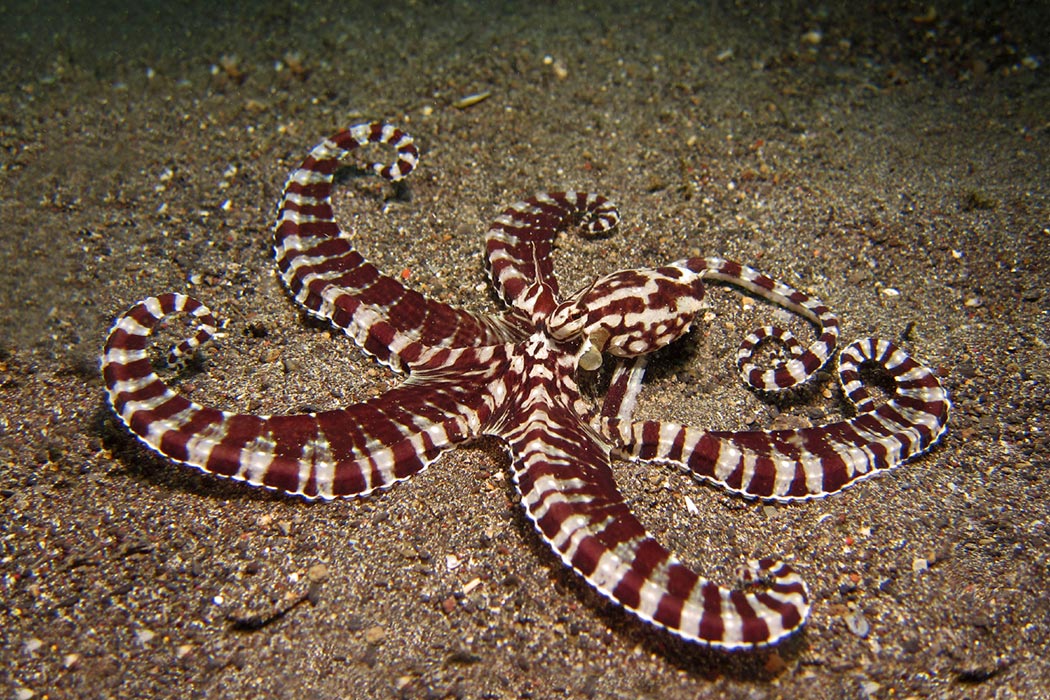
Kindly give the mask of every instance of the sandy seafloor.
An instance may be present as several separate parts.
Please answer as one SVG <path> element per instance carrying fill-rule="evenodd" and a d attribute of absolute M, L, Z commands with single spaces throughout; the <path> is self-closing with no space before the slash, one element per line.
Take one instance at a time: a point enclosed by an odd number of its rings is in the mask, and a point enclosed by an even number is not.
<path fill-rule="evenodd" d="M 409 2 L 384 11 L 375 3 L 214 3 L 109 3 L 92 14 L 74 3 L 2 3 L 0 118 L 0 696 L 7 698 L 1050 698 L 1048 387 L 1047 279 L 1050 274 L 1050 51 L 1045 3 L 810 3 L 494 4 Z M 166 291 L 192 292 L 227 319 L 226 337 L 208 353 L 203 369 L 173 377 L 193 398 L 229 409 L 267 413 L 336 407 L 380 392 L 394 380 L 340 335 L 304 317 L 279 286 L 269 250 L 272 210 L 288 171 L 324 136 L 366 117 L 386 119 L 411 131 L 424 153 L 405 200 L 383 202 L 391 190 L 376 180 L 351 181 L 337 203 L 341 219 L 376 264 L 437 298 L 483 311 L 499 308 L 485 281 L 481 235 L 500 208 L 536 190 L 573 188 L 603 192 L 619 203 L 624 225 L 601 243 L 565 235 L 557 259 L 565 290 L 616 269 L 716 253 L 745 262 L 819 296 L 841 315 L 844 343 L 869 333 L 893 340 L 939 371 L 955 402 L 949 433 L 930 454 L 827 500 L 784 506 L 742 500 L 658 466 L 616 465 L 617 477 L 644 523 L 690 565 L 727 584 L 746 557 L 776 555 L 793 563 L 812 587 L 813 615 L 802 633 L 776 648 L 728 655 L 681 642 L 615 609 L 549 555 L 516 502 L 501 446 L 492 439 L 450 452 L 413 481 L 364 500 L 313 504 L 212 478 L 157 458 L 126 433 L 105 405 L 96 359 L 113 318 L 141 297 Z M 705 427 L 742 428 L 837 420 L 845 410 L 833 380 L 793 402 L 771 407 L 738 381 L 732 357 L 744 333 L 771 316 L 766 307 L 719 288 L 692 334 L 653 363 L 640 412 Z M 311 592 L 311 599 L 255 631 L 234 630 L 230 619 L 269 616 Z M 489 99 L 461 110 L 455 101 L 483 91 Z"/>

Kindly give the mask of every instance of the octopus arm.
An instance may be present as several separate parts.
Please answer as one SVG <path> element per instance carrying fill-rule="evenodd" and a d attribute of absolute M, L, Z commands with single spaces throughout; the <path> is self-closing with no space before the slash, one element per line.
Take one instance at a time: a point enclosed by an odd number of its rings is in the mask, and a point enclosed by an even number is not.
<path fill-rule="evenodd" d="M 335 173 L 352 152 L 367 144 L 382 144 L 395 148 L 397 156 L 393 164 L 370 163 L 366 166 L 385 179 L 398 182 L 412 171 L 418 160 L 418 151 L 409 135 L 394 127 L 380 124 L 361 124 L 339 132 L 315 147 L 299 167 L 290 174 L 279 204 L 274 232 L 274 251 L 280 277 L 296 301 L 312 315 L 325 319 L 346 332 L 362 349 L 396 371 L 403 371 L 429 347 L 463 347 L 499 343 L 518 338 L 521 334 L 510 315 L 481 316 L 432 300 L 380 271 L 356 249 L 352 237 L 337 224 L 331 202 Z"/>
<path fill-rule="evenodd" d="M 737 589 L 726 588 L 693 572 L 653 538 L 631 512 L 614 482 L 607 449 L 582 426 L 551 424 L 543 417 L 535 417 L 502 436 L 510 445 L 513 477 L 528 515 L 546 544 L 570 567 L 600 593 L 642 619 L 690 641 L 724 649 L 743 649 L 773 644 L 794 632 L 804 623 L 809 611 L 808 593 L 800 577 L 788 565 L 769 559 L 750 561 L 744 571 L 744 583 L 763 585 Z"/>
<path fill-rule="evenodd" d="M 181 312 L 196 318 L 202 330 L 176 348 L 175 355 L 184 354 L 209 338 L 216 328 L 213 315 L 198 300 L 179 294 L 167 294 L 140 301 L 115 323 L 105 347 L 101 365 L 108 398 L 116 414 L 140 440 L 166 457 L 213 474 L 309 498 L 360 496 L 410 478 L 436 459 L 445 449 L 477 435 L 478 428 L 492 410 L 479 386 L 488 374 L 451 377 L 441 374 L 427 377 L 425 364 L 419 377 L 368 401 L 328 412 L 267 416 L 232 413 L 196 403 L 171 389 L 154 371 L 147 354 L 149 335 L 164 316 Z M 471 365 L 478 358 L 442 356 L 454 368 L 456 359 Z M 491 372 L 498 372 L 499 357 L 493 356 Z"/>
<path fill-rule="evenodd" d="M 935 373 L 890 342 L 868 338 L 854 342 L 840 353 L 839 377 L 844 391 L 857 410 L 856 417 L 825 426 L 779 431 L 708 431 L 663 421 L 630 422 L 607 417 L 603 432 L 615 436 L 621 444 L 618 454 L 635 461 L 655 461 L 675 464 L 696 476 L 741 494 L 772 500 L 797 500 L 826 496 L 880 472 L 891 469 L 929 449 L 945 431 L 951 406 L 948 396 Z M 878 406 L 861 380 L 860 367 L 868 363 L 892 379 L 893 392 L 889 400 Z"/>

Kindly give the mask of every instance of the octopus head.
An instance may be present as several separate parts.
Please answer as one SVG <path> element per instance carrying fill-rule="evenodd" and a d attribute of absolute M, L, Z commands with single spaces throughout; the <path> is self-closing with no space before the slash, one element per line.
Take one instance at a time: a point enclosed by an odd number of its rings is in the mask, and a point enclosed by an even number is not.
<path fill-rule="evenodd" d="M 669 344 L 687 332 L 695 315 L 702 307 L 704 289 L 699 276 L 686 268 L 673 265 L 666 267 L 620 271 L 601 278 L 555 307 L 546 320 L 548 332 L 557 340 L 582 339 L 579 363 L 584 370 L 595 370 L 601 365 L 601 353 L 607 352 L 617 357 L 628 358 L 650 353 Z"/>

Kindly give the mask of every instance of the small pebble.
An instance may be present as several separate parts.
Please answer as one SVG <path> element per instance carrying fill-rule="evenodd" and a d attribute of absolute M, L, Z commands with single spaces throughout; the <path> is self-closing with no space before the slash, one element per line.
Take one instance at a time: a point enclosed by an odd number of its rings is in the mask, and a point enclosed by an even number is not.
<path fill-rule="evenodd" d="M 312 566 L 308 569 L 307 576 L 308 580 L 315 583 L 320 583 L 326 580 L 329 574 L 328 568 L 323 562 Z"/>
<path fill-rule="evenodd" d="M 135 632 L 136 637 L 138 641 L 142 644 L 146 644 L 152 640 L 156 635 L 156 633 L 146 628 L 141 628 Z"/>
<path fill-rule="evenodd" d="M 764 670 L 770 674 L 778 674 L 786 669 L 787 665 L 784 659 L 777 651 L 772 651 L 766 659 L 764 665 Z"/>
<path fill-rule="evenodd" d="M 928 569 L 928 561 L 924 558 L 914 558 L 912 564 L 912 571 L 916 573 L 924 571 Z"/>
<path fill-rule="evenodd" d="M 881 688 L 881 684 L 871 680 L 865 680 L 860 682 L 861 690 L 865 697 L 871 698 L 876 696 L 876 695 Z"/>
<path fill-rule="evenodd" d="M 699 510 L 697 506 L 693 500 L 687 495 L 684 498 L 687 510 L 691 514 L 695 515 L 699 514 Z"/>
<path fill-rule="evenodd" d="M 866 638 L 870 631 L 870 625 L 862 611 L 857 610 L 846 617 L 845 621 L 849 630 L 858 637 Z"/>
<path fill-rule="evenodd" d="M 821 43 L 823 36 L 822 32 L 819 30 L 811 30 L 802 35 L 801 40 L 803 43 L 815 46 Z"/>
<path fill-rule="evenodd" d="M 543 57 L 543 64 L 551 67 L 556 77 L 563 80 L 567 78 L 569 74 L 568 70 L 560 60 L 556 59 L 549 55 Z"/>
<path fill-rule="evenodd" d="M 490 97 L 492 93 L 488 90 L 483 92 L 471 94 L 459 99 L 452 103 L 452 106 L 457 109 L 466 109 L 483 101 Z"/>
<path fill-rule="evenodd" d="M 369 644 L 375 645 L 383 641 L 386 635 L 385 629 L 380 626 L 373 626 L 366 630 L 364 634 L 365 641 Z"/>

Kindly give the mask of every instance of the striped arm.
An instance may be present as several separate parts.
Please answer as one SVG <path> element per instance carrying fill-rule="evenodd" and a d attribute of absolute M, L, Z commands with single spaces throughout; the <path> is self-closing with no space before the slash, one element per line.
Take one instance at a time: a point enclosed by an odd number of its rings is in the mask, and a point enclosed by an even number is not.
<path fill-rule="evenodd" d="M 336 223 L 330 200 L 335 173 L 349 153 L 366 144 L 385 144 L 397 149 L 397 158 L 393 164 L 371 163 L 367 167 L 392 182 L 406 177 L 417 164 L 418 152 L 410 136 L 395 127 L 374 123 L 358 125 L 340 132 L 315 147 L 301 165 L 289 177 L 278 209 L 274 238 L 274 253 L 282 280 L 298 303 L 312 314 L 325 319 L 347 332 L 364 350 L 397 371 L 404 371 L 405 364 L 418 359 L 426 347 L 461 347 L 502 343 L 515 336 L 510 326 L 497 319 L 482 318 L 429 299 L 403 286 L 397 279 L 382 274 L 355 249 L 349 236 Z"/>
<path fill-rule="evenodd" d="M 105 345 L 101 366 L 111 407 L 134 435 L 165 457 L 214 474 L 309 498 L 363 495 L 411 477 L 437 458 L 444 449 L 478 434 L 481 423 L 488 418 L 492 407 L 485 403 L 479 385 L 505 370 L 505 353 L 501 346 L 467 351 L 435 350 L 450 376 L 427 375 L 427 362 L 421 363 L 421 377 L 364 403 L 328 412 L 266 417 L 226 412 L 197 404 L 171 390 L 153 371 L 147 353 L 149 335 L 164 316 L 184 311 L 202 322 L 201 331 L 179 346 L 183 352 L 208 339 L 215 328 L 211 312 L 195 299 L 179 294 L 167 294 L 138 303 L 116 322 Z"/>
<path fill-rule="evenodd" d="M 763 326 L 750 332 L 740 344 L 737 354 L 737 361 L 740 372 L 746 379 L 757 368 L 751 361 L 753 354 L 762 343 L 773 342 L 779 343 L 792 359 L 800 360 L 806 353 L 806 349 L 790 331 L 774 326 Z"/>
<path fill-rule="evenodd" d="M 525 299 L 527 290 L 538 282 L 545 284 L 553 295 L 558 295 L 558 287 L 553 270 L 552 246 L 557 233 L 578 222 L 583 224 L 583 231 L 594 236 L 614 228 L 619 221 L 619 214 L 614 204 L 600 195 L 577 192 L 542 193 L 511 205 L 491 224 L 486 236 L 486 247 L 490 273 L 493 284 L 506 302 L 532 315 L 533 310 Z"/>
<path fill-rule="evenodd" d="M 820 327 L 818 339 L 800 353 L 791 350 L 791 358 L 768 369 L 763 369 L 751 362 L 752 353 L 760 341 L 755 332 L 746 339 L 736 355 L 741 374 L 745 381 L 756 389 L 767 391 L 779 391 L 796 386 L 806 381 L 825 364 L 835 350 L 839 334 L 839 323 L 837 318 L 823 302 L 746 266 L 719 258 L 707 258 L 692 258 L 679 263 L 700 274 L 705 281 L 716 281 L 735 285 L 802 316 Z M 777 334 L 787 333 L 772 328 L 775 340 Z"/>
<path fill-rule="evenodd" d="M 619 437 L 621 455 L 632 460 L 674 463 L 696 476 L 745 495 L 783 501 L 816 498 L 833 493 L 884 470 L 890 469 L 928 450 L 945 431 L 950 409 L 949 397 L 933 372 L 890 342 L 868 338 L 853 343 L 841 352 L 839 373 L 843 389 L 859 411 L 855 418 L 826 426 L 776 431 L 709 432 L 668 422 L 652 421 L 629 423 L 614 419 L 606 420 L 603 432 Z M 878 407 L 860 380 L 860 366 L 872 364 L 894 380 L 895 389 L 891 399 Z"/>
<path fill-rule="evenodd" d="M 649 357 L 644 355 L 628 360 L 617 360 L 613 373 L 610 379 L 610 384 L 600 410 L 599 419 L 591 426 L 598 430 L 602 430 L 603 419 L 618 419 L 622 421 L 629 421 L 637 404 L 637 399 L 642 387 L 642 382 Z"/>
<path fill-rule="evenodd" d="M 504 435 L 510 444 L 513 476 L 529 516 L 545 542 L 569 566 L 598 591 L 640 618 L 690 641 L 726 649 L 751 648 L 775 643 L 802 626 L 809 612 L 808 593 L 799 576 L 787 565 L 771 560 L 750 561 L 743 576 L 746 584 L 763 584 L 753 590 L 728 590 L 692 572 L 652 538 L 631 512 L 615 486 L 607 450 L 569 415 L 551 415 L 541 408 L 526 421 Z"/>

